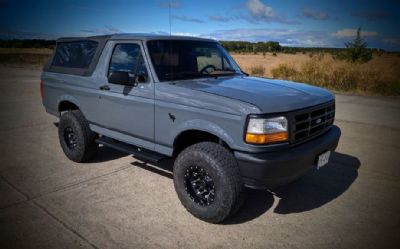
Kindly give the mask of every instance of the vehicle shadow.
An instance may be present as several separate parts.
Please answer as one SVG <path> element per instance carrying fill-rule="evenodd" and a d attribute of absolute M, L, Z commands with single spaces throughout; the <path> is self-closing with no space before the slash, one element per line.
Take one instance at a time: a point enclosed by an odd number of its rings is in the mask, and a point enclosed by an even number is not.
<path fill-rule="evenodd" d="M 240 210 L 233 216 L 222 223 L 224 225 L 231 225 L 244 223 L 255 219 L 260 216 L 266 212 L 272 207 L 274 202 L 274 198 L 272 194 L 265 190 L 257 190 L 245 188 L 246 195 L 246 199 L 244 204 Z"/>
<path fill-rule="evenodd" d="M 141 159 L 143 161 L 137 161 L 130 163 L 134 166 L 136 166 L 151 172 L 156 173 L 160 175 L 168 178 L 173 179 L 173 165 L 174 161 L 171 157 L 171 159 L 165 159 L 160 161 L 156 163 L 151 163 Z"/>
<path fill-rule="evenodd" d="M 280 199 L 279 202 L 274 211 L 275 213 L 284 214 L 304 212 L 320 207 L 336 198 L 342 194 L 348 189 L 358 176 L 358 169 L 360 166 L 360 162 L 358 158 L 345 154 L 334 152 L 330 161 L 330 163 L 319 170 L 313 170 L 307 173 L 305 176 L 290 184 L 273 190 Z"/>
<path fill-rule="evenodd" d="M 274 199 L 271 193 L 267 191 L 256 190 L 250 189 L 245 189 L 246 195 L 246 200 L 242 208 L 238 211 L 239 213 L 227 221 L 226 224 L 230 224 L 241 223 L 251 220 L 261 215 L 271 208 Z M 137 161 L 130 163 L 133 165 L 168 178 L 173 179 L 173 159 L 165 159 L 157 163 L 150 163 L 143 161 Z"/>
<path fill-rule="evenodd" d="M 262 215 L 269 210 L 270 210 L 274 203 L 274 199 L 278 202 L 273 211 L 278 214 L 284 214 L 306 212 L 320 207 L 328 203 L 341 195 L 348 189 L 358 176 L 358 169 L 360 165 L 358 158 L 345 154 L 334 152 L 331 158 L 330 163 L 319 170 L 312 170 L 304 176 L 296 181 L 284 186 L 274 189 L 271 191 L 261 190 L 245 189 L 246 193 L 246 201 L 241 209 L 232 217 L 223 223 L 225 225 L 231 225 L 243 223 L 250 221 Z M 173 179 L 173 159 L 166 159 L 156 163 L 152 163 L 144 161 L 137 161 L 130 163 L 133 165 L 168 178 Z"/>
<path fill-rule="evenodd" d="M 278 202 L 273 213 L 282 214 L 297 213 L 309 211 L 320 207 L 340 196 L 348 189 L 358 176 L 358 169 L 360 166 L 360 161 L 356 158 L 352 156 L 340 153 L 334 152 L 329 164 L 318 170 L 312 170 L 296 181 L 284 186 L 272 190 L 272 192 L 247 189 L 248 198 L 243 208 L 233 217 L 225 222 L 226 225 L 244 223 L 260 216 L 271 208 L 273 204 L 275 195 Z"/>
<path fill-rule="evenodd" d="M 97 153 L 95 157 L 86 162 L 86 164 L 94 163 L 98 163 L 105 162 L 118 159 L 129 155 L 129 154 L 122 152 L 118 150 L 113 149 L 106 146 L 100 145 Z"/>

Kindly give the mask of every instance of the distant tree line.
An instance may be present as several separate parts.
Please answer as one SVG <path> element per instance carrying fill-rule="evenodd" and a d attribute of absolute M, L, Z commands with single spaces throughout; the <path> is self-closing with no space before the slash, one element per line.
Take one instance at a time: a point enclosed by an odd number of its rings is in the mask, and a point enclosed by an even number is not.
<path fill-rule="evenodd" d="M 278 52 L 291 54 L 302 53 L 329 53 L 334 55 L 336 54 L 340 54 L 344 52 L 349 50 L 350 46 L 346 42 L 346 48 L 340 48 L 318 47 L 296 47 L 282 46 L 277 42 L 274 41 L 258 42 L 234 41 L 220 41 L 224 48 L 230 52 L 243 53 L 255 53 Z M 381 49 L 369 48 L 363 47 L 370 52 L 386 52 Z M 359 41 L 356 45 L 361 42 Z"/>
<path fill-rule="evenodd" d="M 231 52 L 243 52 L 247 53 L 256 52 L 277 52 L 282 50 L 282 48 L 279 43 L 279 42 L 272 41 L 262 42 L 258 42 L 252 43 L 254 42 L 238 41 L 220 41 L 224 48 Z"/>
<path fill-rule="evenodd" d="M 52 49 L 55 47 L 56 41 L 54 40 L 31 39 L 21 39 L 5 40 L 1 40 L 0 38 L 0 47 L 3 48 L 48 48 Z"/>
<path fill-rule="evenodd" d="M 358 29 L 356 40 L 346 43 L 345 44 L 346 48 L 332 48 L 310 47 L 294 47 L 282 46 L 276 41 L 255 42 L 239 41 L 220 41 L 224 48 L 230 52 L 243 53 L 264 53 L 271 52 L 275 56 L 277 52 L 290 54 L 303 53 L 313 54 L 324 53 L 331 53 L 335 58 L 353 61 L 360 61 L 364 62 L 370 60 L 372 52 L 377 52 L 380 54 L 386 51 L 380 49 L 366 48 L 367 45 L 360 35 L 362 29 Z M 0 40 L 0 48 L 47 48 L 54 49 L 56 42 L 55 40 L 29 39 Z"/>

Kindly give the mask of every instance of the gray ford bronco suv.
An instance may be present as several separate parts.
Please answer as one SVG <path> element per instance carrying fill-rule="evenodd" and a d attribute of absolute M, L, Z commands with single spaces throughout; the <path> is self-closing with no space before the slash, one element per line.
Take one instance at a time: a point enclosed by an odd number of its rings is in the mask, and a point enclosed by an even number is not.
<path fill-rule="evenodd" d="M 47 112 L 59 118 L 58 133 L 61 146 L 66 156 L 74 162 L 83 162 L 89 160 L 95 155 L 100 144 L 124 151 L 146 161 L 156 162 L 166 158 L 174 158 L 173 174 L 175 190 L 181 202 L 190 213 L 203 220 L 214 223 L 221 222 L 238 211 L 244 199 L 244 187 L 260 189 L 270 188 L 289 182 L 314 167 L 319 168 L 328 163 L 330 154 L 337 146 L 341 130 L 333 124 L 335 112 L 335 97 L 329 91 L 304 84 L 272 79 L 251 77 L 244 73 L 218 41 L 189 37 L 163 36 L 140 34 L 119 34 L 113 35 L 78 38 L 62 38 L 57 41 L 56 49 L 44 69 L 41 78 L 41 91 L 43 104 Z"/>

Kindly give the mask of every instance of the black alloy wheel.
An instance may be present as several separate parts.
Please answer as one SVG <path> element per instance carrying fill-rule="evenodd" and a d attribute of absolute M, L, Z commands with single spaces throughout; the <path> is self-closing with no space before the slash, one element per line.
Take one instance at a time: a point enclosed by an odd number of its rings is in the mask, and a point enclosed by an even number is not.
<path fill-rule="evenodd" d="M 71 127 L 66 127 L 64 130 L 64 139 L 68 148 L 72 150 L 76 148 L 77 146 L 77 137 L 74 131 Z"/>
<path fill-rule="evenodd" d="M 185 188 L 191 199 L 196 203 L 201 206 L 208 206 L 212 204 L 215 198 L 215 187 L 213 179 L 209 176 L 205 169 L 201 167 L 197 166 L 192 166 L 187 169 L 184 178 L 184 182 Z"/>

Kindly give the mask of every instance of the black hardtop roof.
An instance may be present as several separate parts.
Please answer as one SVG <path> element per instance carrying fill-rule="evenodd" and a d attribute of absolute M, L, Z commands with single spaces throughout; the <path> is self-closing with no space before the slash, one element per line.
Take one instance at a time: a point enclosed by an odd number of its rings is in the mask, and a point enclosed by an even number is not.
<path fill-rule="evenodd" d="M 105 42 L 109 40 L 146 40 L 144 41 L 151 40 L 157 40 L 159 39 L 164 40 L 168 39 L 177 40 L 193 40 L 210 41 L 214 41 L 215 43 L 215 40 L 207 38 L 194 37 L 188 36 L 180 36 L 172 35 L 172 36 L 164 34 L 157 34 L 135 33 L 125 33 L 123 34 L 115 34 L 103 35 L 83 37 L 64 37 L 57 39 L 57 42 L 63 42 L 83 40 L 94 40 L 100 42 Z"/>

